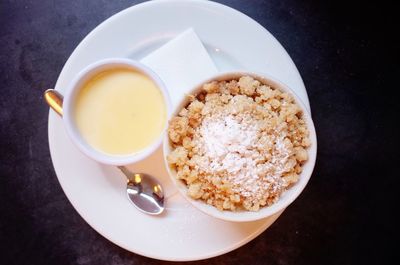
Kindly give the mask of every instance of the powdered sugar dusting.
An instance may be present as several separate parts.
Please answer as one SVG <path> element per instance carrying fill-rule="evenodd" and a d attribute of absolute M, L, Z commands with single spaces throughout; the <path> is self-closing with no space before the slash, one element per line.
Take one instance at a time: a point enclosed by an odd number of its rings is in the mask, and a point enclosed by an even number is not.
<path fill-rule="evenodd" d="M 225 157 L 229 153 L 235 152 L 240 153 L 244 153 L 248 147 L 252 145 L 256 139 L 257 133 L 257 127 L 253 125 L 240 124 L 232 115 L 222 117 L 208 117 L 204 119 L 200 128 L 199 129 L 200 134 L 204 141 L 208 157 L 213 158 L 218 158 Z"/>
<path fill-rule="evenodd" d="M 275 193 L 280 191 L 283 187 L 283 182 L 282 175 L 285 171 L 285 165 L 290 153 L 288 146 L 284 142 L 284 134 L 276 132 L 271 135 L 266 135 L 260 129 L 255 119 L 251 119 L 250 114 L 229 115 L 225 116 L 222 112 L 220 115 L 209 116 L 204 119 L 198 129 L 198 136 L 194 140 L 199 148 L 202 155 L 206 158 L 199 165 L 199 169 L 211 176 L 218 174 L 224 176 L 223 180 L 227 183 L 232 185 L 232 190 L 247 198 L 259 200 L 269 192 Z M 262 147 L 258 139 L 263 136 L 268 138 L 266 145 L 270 146 L 272 153 L 267 161 L 263 161 L 265 156 L 265 143 Z"/>

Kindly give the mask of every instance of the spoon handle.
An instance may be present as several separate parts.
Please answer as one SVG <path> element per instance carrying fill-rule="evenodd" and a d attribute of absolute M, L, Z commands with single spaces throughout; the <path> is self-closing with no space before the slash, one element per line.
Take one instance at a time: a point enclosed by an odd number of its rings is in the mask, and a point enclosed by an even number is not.
<path fill-rule="evenodd" d="M 132 172 L 131 172 L 124 166 L 118 166 L 118 167 L 121 171 L 126 177 L 129 181 L 132 175 Z"/>
<path fill-rule="evenodd" d="M 58 115 L 63 116 L 63 111 L 62 107 L 63 103 L 63 96 L 57 91 L 53 89 L 47 89 L 44 93 L 44 97 L 47 103 Z"/>

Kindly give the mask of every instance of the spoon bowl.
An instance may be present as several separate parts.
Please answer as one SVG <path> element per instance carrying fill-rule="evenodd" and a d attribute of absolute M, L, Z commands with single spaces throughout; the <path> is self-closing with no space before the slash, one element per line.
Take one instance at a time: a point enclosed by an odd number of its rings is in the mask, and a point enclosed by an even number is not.
<path fill-rule="evenodd" d="M 119 167 L 119 168 L 127 178 L 127 195 L 129 199 L 137 209 L 148 214 L 156 215 L 162 213 L 164 209 L 164 195 L 163 190 L 161 186 L 156 179 L 154 179 L 151 175 L 143 173 L 132 173 L 128 171 L 125 167 Z"/>

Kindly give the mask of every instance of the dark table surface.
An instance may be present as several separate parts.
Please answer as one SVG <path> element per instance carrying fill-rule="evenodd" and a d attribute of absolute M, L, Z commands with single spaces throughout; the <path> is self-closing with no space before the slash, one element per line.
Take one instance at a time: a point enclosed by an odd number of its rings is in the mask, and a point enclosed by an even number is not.
<path fill-rule="evenodd" d="M 398 101 L 393 94 L 394 79 L 399 76 L 398 53 L 393 52 L 395 31 L 389 31 L 395 17 L 390 16 L 390 8 L 383 10 L 383 2 L 374 3 L 305 0 L 301 1 L 288 0 L 254 1 L 226 0 L 220 2 L 244 12 L 264 26 L 281 42 L 295 62 L 307 87 L 318 137 L 318 156 L 315 171 L 307 187 L 301 195 L 268 230 L 246 245 L 227 254 L 197 263 L 205 264 L 385 264 L 395 256 L 395 245 L 391 243 L 395 229 L 394 207 L 398 158 L 398 119 L 395 106 Z M 19 1 L 1 0 L 0 5 L 0 90 L 0 264 L 157 264 L 162 262 L 131 253 L 113 244 L 93 230 L 76 212 L 63 193 L 55 175 L 48 148 L 47 131 L 48 108 L 44 103 L 42 94 L 46 88 L 53 87 L 64 64 L 75 47 L 91 30 L 108 17 L 140 1 L 49 1 Z"/>

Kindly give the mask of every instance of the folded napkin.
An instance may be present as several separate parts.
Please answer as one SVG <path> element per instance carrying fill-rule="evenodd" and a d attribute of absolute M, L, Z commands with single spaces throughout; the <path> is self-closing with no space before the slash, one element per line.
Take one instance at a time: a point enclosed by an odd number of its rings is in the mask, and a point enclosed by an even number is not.
<path fill-rule="evenodd" d="M 190 28 L 173 39 L 141 60 L 141 62 L 149 67 L 157 73 L 164 82 L 168 90 L 171 100 L 173 108 L 179 103 L 188 91 L 201 81 L 218 73 L 217 68 L 204 47 L 201 41 L 193 29 Z"/>

